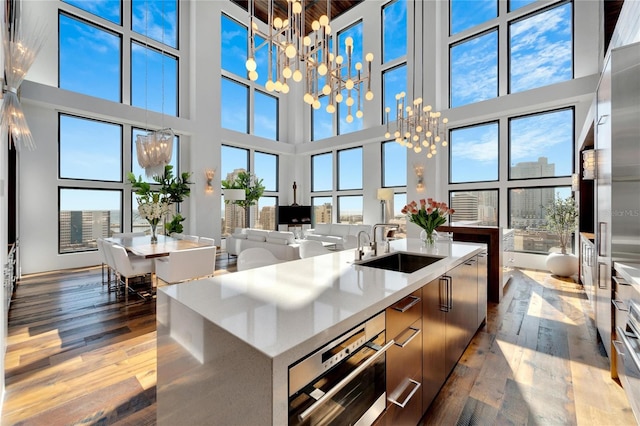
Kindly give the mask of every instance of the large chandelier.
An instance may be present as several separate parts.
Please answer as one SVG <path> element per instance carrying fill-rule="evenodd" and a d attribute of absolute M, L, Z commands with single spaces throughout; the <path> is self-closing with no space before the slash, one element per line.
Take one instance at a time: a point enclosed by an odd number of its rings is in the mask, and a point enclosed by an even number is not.
<path fill-rule="evenodd" d="M 26 75 L 36 58 L 46 39 L 46 31 L 42 28 L 26 28 L 22 20 L 22 4 L 20 0 L 8 0 L 3 3 L 3 13 L 0 30 L 4 60 L 4 82 L 1 76 L 0 81 L 2 94 L 0 98 L 0 134 L 10 136 L 9 141 L 17 150 L 24 146 L 29 149 L 35 149 L 35 143 L 27 122 L 20 102 L 19 89 Z"/>
<path fill-rule="evenodd" d="M 305 11 L 304 0 L 287 0 L 288 10 L 286 19 L 274 16 L 274 0 L 268 0 L 268 34 L 261 32 L 255 22 L 254 1 L 249 1 L 250 26 L 251 30 L 249 55 L 246 66 L 251 82 L 258 79 L 256 52 L 263 48 L 267 48 L 268 68 L 268 76 L 265 88 L 270 92 L 288 93 L 290 89 L 289 81 L 300 82 L 304 79 L 304 102 L 319 110 L 321 106 L 320 97 L 327 96 L 326 112 L 335 113 L 338 104 L 344 101 L 348 108 L 346 119 L 348 123 L 353 121 L 353 107 L 357 118 L 362 118 L 362 96 L 367 100 L 372 100 L 374 96 L 371 90 L 371 65 L 374 57 L 372 53 L 365 54 L 366 68 L 366 77 L 361 62 L 353 63 L 353 40 L 350 36 L 345 39 L 346 58 L 331 52 L 331 38 L 332 30 L 329 22 L 331 1 L 327 1 L 327 14 L 312 22 L 310 34 L 305 34 Z M 346 99 L 342 93 L 346 90 Z"/>
<path fill-rule="evenodd" d="M 441 112 L 437 112 L 433 110 L 431 105 L 423 105 L 423 98 L 415 98 L 411 104 L 407 104 L 405 91 L 396 95 L 396 104 L 397 118 L 393 135 L 397 143 L 409 149 L 413 149 L 415 153 L 420 153 L 424 147 L 427 151 L 427 157 L 430 158 L 436 155 L 438 146 L 446 147 L 448 143 L 446 139 L 446 126 L 448 119 L 441 116 Z M 385 138 L 391 138 L 391 132 L 389 120 L 390 107 L 385 107 L 386 119 L 386 129 Z"/>
<path fill-rule="evenodd" d="M 141 167 L 145 169 L 145 173 L 147 177 L 159 176 L 163 175 L 165 166 L 171 162 L 175 133 L 169 128 L 156 131 L 150 131 L 145 135 L 138 135 L 136 139 L 136 150 L 138 162 Z"/>

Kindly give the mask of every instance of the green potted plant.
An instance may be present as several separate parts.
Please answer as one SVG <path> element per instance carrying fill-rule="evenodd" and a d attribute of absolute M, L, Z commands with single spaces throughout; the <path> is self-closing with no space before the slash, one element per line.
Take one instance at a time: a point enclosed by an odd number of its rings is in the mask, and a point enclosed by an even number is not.
<path fill-rule="evenodd" d="M 140 212 L 151 224 L 153 233 L 152 238 L 155 237 L 155 227 L 159 220 L 154 217 L 152 221 L 145 213 L 145 204 L 154 203 L 162 206 L 163 215 L 172 214 L 172 218 L 169 222 L 165 220 L 164 228 L 167 235 L 176 232 L 181 234 L 183 227 L 181 223 L 186 219 L 174 211 L 171 206 L 175 204 L 183 202 L 190 194 L 190 185 L 194 182 L 190 182 L 191 173 L 187 172 L 180 173 L 180 176 L 173 176 L 173 165 L 166 165 L 163 174 L 159 176 L 153 176 L 153 180 L 160 185 L 160 189 L 156 191 L 152 190 L 151 184 L 142 180 L 141 175 L 136 179 L 135 175 L 130 172 L 126 177 L 134 190 L 137 197 Z"/>
<path fill-rule="evenodd" d="M 578 210 L 574 198 L 571 196 L 563 198 L 558 194 L 554 201 L 546 207 L 546 229 L 551 232 L 555 233 L 559 238 L 560 252 L 553 252 L 549 254 L 546 260 L 546 266 L 554 275 L 563 276 L 570 276 L 578 273 L 578 259 L 576 255 L 567 252 L 574 231 L 576 230 L 578 222 Z"/>
<path fill-rule="evenodd" d="M 222 180 L 221 184 L 224 189 L 243 189 L 245 192 L 245 199 L 234 201 L 233 203 L 245 209 L 245 226 L 249 228 L 249 207 L 255 205 L 264 192 L 265 188 L 263 184 L 263 179 L 257 178 L 254 174 L 242 171 L 236 175 L 234 179 Z"/>

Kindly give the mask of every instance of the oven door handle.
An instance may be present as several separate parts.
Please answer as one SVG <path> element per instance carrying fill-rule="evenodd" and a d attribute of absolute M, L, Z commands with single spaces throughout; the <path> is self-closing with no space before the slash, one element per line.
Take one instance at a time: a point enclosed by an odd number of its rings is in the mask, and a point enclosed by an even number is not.
<path fill-rule="evenodd" d="M 315 412 L 318 408 L 324 404 L 342 389 L 352 381 L 361 373 L 369 367 L 392 346 L 395 344 L 395 340 L 391 340 L 383 346 L 372 356 L 355 369 L 328 391 L 320 398 L 299 415 L 300 421 L 304 421 Z"/>

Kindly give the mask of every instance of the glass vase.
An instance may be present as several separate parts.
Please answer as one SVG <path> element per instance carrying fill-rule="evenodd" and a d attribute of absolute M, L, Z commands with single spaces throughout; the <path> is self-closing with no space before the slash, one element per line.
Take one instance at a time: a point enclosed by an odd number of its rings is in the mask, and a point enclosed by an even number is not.
<path fill-rule="evenodd" d="M 426 247 L 433 246 L 437 237 L 437 233 L 434 229 L 430 232 L 424 229 L 422 229 L 420 234 L 420 238 L 422 242 L 423 247 Z"/>
<path fill-rule="evenodd" d="M 151 229 L 151 244 L 156 244 L 157 242 L 157 236 L 156 231 L 157 223 L 150 223 Z"/>

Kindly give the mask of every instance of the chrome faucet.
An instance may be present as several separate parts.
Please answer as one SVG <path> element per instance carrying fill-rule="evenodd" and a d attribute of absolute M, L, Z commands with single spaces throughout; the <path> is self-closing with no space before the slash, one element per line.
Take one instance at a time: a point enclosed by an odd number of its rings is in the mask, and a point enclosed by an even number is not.
<path fill-rule="evenodd" d="M 369 235 L 366 231 L 363 230 L 358 232 L 357 237 L 357 247 L 356 256 L 357 260 L 362 260 L 364 253 L 364 245 L 361 246 L 361 234 L 365 234 L 366 235 L 368 240 L 370 240 L 370 236 Z"/>
<path fill-rule="evenodd" d="M 373 250 L 373 255 L 377 257 L 377 236 L 376 229 L 379 228 L 386 228 L 390 227 L 396 230 L 397 230 L 399 229 L 399 225 L 395 224 L 385 223 L 378 223 L 380 224 L 375 224 L 373 227 L 373 241 L 371 242 L 371 246 Z M 385 235 L 383 233 L 383 241 L 386 241 Z"/>

